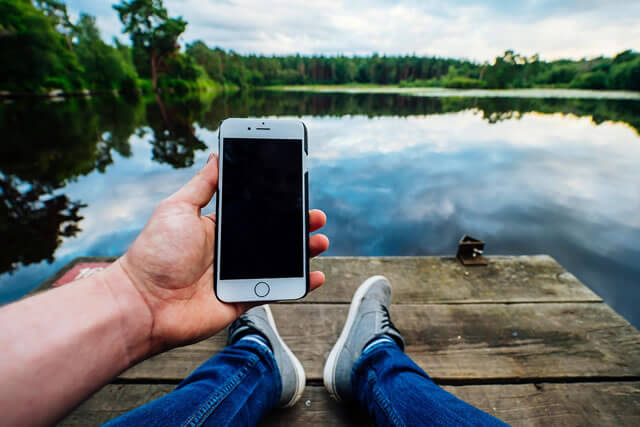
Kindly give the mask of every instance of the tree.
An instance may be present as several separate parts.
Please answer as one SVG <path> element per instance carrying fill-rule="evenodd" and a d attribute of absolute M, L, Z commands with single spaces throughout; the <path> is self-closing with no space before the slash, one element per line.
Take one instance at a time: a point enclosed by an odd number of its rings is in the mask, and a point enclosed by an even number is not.
<path fill-rule="evenodd" d="M 186 53 L 195 59 L 196 63 L 203 67 L 210 78 L 219 82 L 224 82 L 222 60 L 219 52 L 208 48 L 204 42 L 199 40 L 186 46 Z"/>
<path fill-rule="evenodd" d="M 53 24 L 55 29 L 65 37 L 69 49 L 72 50 L 72 34 L 74 30 L 74 25 L 72 24 L 68 14 L 66 6 L 62 1 L 54 0 L 34 0 L 36 7 L 43 11 L 46 16 L 50 19 Z"/>
<path fill-rule="evenodd" d="M 38 92 L 52 88 L 68 90 L 77 90 L 82 88 L 81 71 L 74 53 L 69 49 L 66 38 L 56 30 L 51 19 L 29 1 L 25 0 L 17 1 L 4 1 L 0 2 L 0 50 L 3 60 L 0 69 L 0 88 L 13 91 L 21 91 Z"/>
<path fill-rule="evenodd" d="M 125 27 L 123 32 L 129 34 L 135 51 L 142 53 L 147 57 L 150 68 L 150 75 L 153 88 L 157 88 L 158 74 L 166 70 L 167 59 L 178 51 L 179 47 L 177 41 L 180 35 L 185 31 L 187 23 L 181 17 L 175 18 L 170 18 L 161 0 L 133 0 L 128 2 L 123 0 L 121 4 L 113 6 L 118 13 L 121 21 Z M 139 74 L 145 74 L 139 70 Z"/>
<path fill-rule="evenodd" d="M 137 85 L 135 71 L 122 55 L 121 51 L 105 43 L 100 36 L 94 17 L 81 13 L 80 18 L 74 28 L 75 52 L 84 71 L 83 75 L 85 80 L 92 90 L 102 90 L 121 89 L 128 91 L 136 89 Z"/>

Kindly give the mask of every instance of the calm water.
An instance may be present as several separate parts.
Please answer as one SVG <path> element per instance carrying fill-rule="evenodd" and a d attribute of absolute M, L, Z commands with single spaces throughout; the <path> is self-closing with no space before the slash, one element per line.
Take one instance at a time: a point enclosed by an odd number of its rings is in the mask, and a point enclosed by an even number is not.
<path fill-rule="evenodd" d="M 640 100 L 500 98 L 446 98 L 377 94 L 315 94 L 270 92 L 209 99 L 163 100 L 152 98 L 136 102 L 105 98 L 51 103 L 22 101 L 0 106 L 0 198 L 0 237 L 0 304 L 21 297 L 76 256 L 120 255 L 127 249 L 158 202 L 181 186 L 206 160 L 209 152 L 217 150 L 217 129 L 221 120 L 229 116 L 264 116 L 301 117 L 310 127 L 311 206 L 324 209 L 330 219 L 325 231 L 333 243 L 327 255 L 429 255 L 454 254 L 458 238 L 465 232 L 486 241 L 488 254 L 550 254 L 634 324 L 640 326 L 640 196 Z"/>

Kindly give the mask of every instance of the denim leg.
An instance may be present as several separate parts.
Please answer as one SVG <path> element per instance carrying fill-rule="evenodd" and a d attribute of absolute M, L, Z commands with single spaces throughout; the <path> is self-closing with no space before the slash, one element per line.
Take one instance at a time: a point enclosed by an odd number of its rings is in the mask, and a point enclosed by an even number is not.
<path fill-rule="evenodd" d="M 227 347 L 202 365 L 178 385 L 174 391 L 143 406 L 125 414 L 109 422 L 107 426 L 201 426 L 256 425 L 265 414 L 278 404 L 281 393 L 281 383 L 279 371 L 272 353 L 262 345 L 248 340 L 240 340 L 233 345 Z"/>
<path fill-rule="evenodd" d="M 429 425 L 446 426 L 506 426 L 503 422 L 455 397 L 435 384 L 422 369 L 415 364 L 398 346 L 391 342 L 378 345 L 360 356 L 352 372 L 352 386 L 354 395 L 362 409 L 366 410 L 378 425 L 405 426 Z"/>

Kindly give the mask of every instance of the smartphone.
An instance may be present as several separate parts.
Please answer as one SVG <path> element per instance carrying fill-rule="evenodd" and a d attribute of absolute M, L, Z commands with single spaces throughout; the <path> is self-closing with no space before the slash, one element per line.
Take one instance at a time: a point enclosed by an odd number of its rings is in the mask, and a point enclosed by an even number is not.
<path fill-rule="evenodd" d="M 308 172 L 307 167 L 308 145 L 307 128 L 301 120 L 230 118 L 223 121 L 219 130 L 219 177 L 216 210 L 217 214 L 214 268 L 214 290 L 218 299 L 224 302 L 240 302 L 289 300 L 303 298 L 309 290 L 309 257 Z"/>

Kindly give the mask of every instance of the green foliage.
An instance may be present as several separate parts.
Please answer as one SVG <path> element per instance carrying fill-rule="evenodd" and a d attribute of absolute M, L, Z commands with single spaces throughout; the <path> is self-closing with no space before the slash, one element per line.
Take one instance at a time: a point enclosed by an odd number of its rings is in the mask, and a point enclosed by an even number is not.
<path fill-rule="evenodd" d="M 399 87 L 443 87 L 444 83 L 439 79 L 430 79 L 426 80 L 420 79 L 415 80 L 403 80 L 398 83 Z"/>
<path fill-rule="evenodd" d="M 482 88 L 486 86 L 486 82 L 482 80 L 465 77 L 455 77 L 451 79 L 445 80 L 444 85 L 447 88 L 465 89 L 478 88 Z"/>
<path fill-rule="evenodd" d="M 4 90 L 15 91 L 41 92 L 52 89 L 79 90 L 84 86 L 81 76 L 81 69 L 73 52 L 69 48 L 66 38 L 54 28 L 52 21 L 41 11 L 35 8 L 29 0 L 0 0 L 0 28 L 2 33 L 0 37 L 0 50 L 3 60 L 0 69 L 0 88 Z"/>
<path fill-rule="evenodd" d="M 623 89 L 640 91 L 640 54 L 635 53 L 635 57 L 627 61 L 615 63 L 615 58 L 614 60 L 614 64 L 611 68 L 609 83 L 609 87 L 613 89 Z"/>
<path fill-rule="evenodd" d="M 62 1 L 54 0 L 34 0 L 36 7 L 44 13 L 50 21 L 56 30 L 64 36 L 69 47 L 71 50 L 71 44 L 72 34 L 74 30 L 74 25 L 71 23 L 66 6 Z"/>
<path fill-rule="evenodd" d="M 370 57 L 347 57 L 342 55 L 335 57 L 316 56 L 308 57 L 293 55 L 280 57 L 257 55 L 241 56 L 232 51 L 226 52 L 219 48 L 212 49 L 200 40 L 187 46 L 186 54 L 193 57 L 196 62 L 203 67 L 212 80 L 220 82 L 230 82 L 240 87 L 272 85 L 313 84 L 350 84 L 355 83 L 398 84 L 402 82 L 406 84 L 433 79 L 439 79 L 447 74 L 450 68 L 461 72 L 460 76 L 478 80 L 480 67 L 472 62 L 449 59 L 411 56 L 393 57 L 374 55 Z"/>
<path fill-rule="evenodd" d="M 202 67 L 211 79 L 221 82 L 224 81 L 222 56 L 225 53 L 218 50 L 209 49 L 201 40 L 186 46 L 186 54 Z"/>
<path fill-rule="evenodd" d="M 553 85 L 569 84 L 575 77 L 577 73 L 576 67 L 572 64 L 553 64 L 550 68 L 541 74 L 536 78 L 536 82 L 540 84 Z"/>
<path fill-rule="evenodd" d="M 596 71 L 594 72 L 589 72 L 577 75 L 570 83 L 569 87 L 573 88 L 590 89 L 607 89 L 607 76 L 605 72 L 601 71 Z"/>
<path fill-rule="evenodd" d="M 132 66 L 123 55 L 127 51 L 107 45 L 101 38 L 95 23 L 95 18 L 85 14 L 81 14 L 80 18 L 74 29 L 75 42 L 74 49 L 80 63 L 84 70 L 83 75 L 84 79 L 88 84 L 92 91 L 118 89 L 128 93 L 135 93 L 137 89 L 136 73 Z"/>
<path fill-rule="evenodd" d="M 231 82 L 241 87 L 250 86 L 271 86 L 309 84 L 375 84 L 379 85 L 394 84 L 404 87 L 441 87 L 467 89 L 472 88 L 493 88 L 568 87 L 602 89 L 620 89 L 637 90 L 639 54 L 632 51 L 626 51 L 613 58 L 598 58 L 594 60 L 569 61 L 565 60 L 550 62 L 541 61 L 537 54 L 527 58 L 510 50 L 495 59 L 493 64 L 477 64 L 473 62 L 443 58 L 408 56 L 391 57 L 374 54 L 370 57 L 280 56 L 240 56 L 233 52 L 226 52 L 219 48 L 210 49 L 201 40 L 187 46 L 186 53 L 202 66 L 210 78 L 221 83 Z"/>
<path fill-rule="evenodd" d="M 132 0 L 128 2 L 123 0 L 121 4 L 113 6 L 118 13 L 121 21 L 124 26 L 124 32 L 129 34 L 133 45 L 134 60 L 139 74 L 144 77 L 150 76 L 153 87 L 157 86 L 158 75 L 167 69 L 169 58 L 176 54 L 179 48 L 177 41 L 179 36 L 186 30 L 187 22 L 179 18 L 170 18 L 161 0 Z M 149 63 L 149 68 L 145 65 Z"/>

